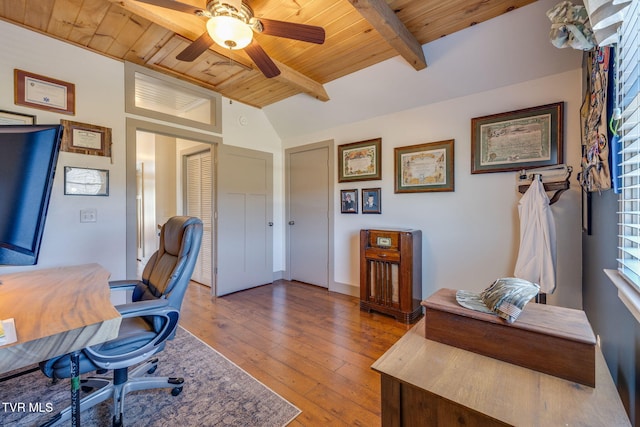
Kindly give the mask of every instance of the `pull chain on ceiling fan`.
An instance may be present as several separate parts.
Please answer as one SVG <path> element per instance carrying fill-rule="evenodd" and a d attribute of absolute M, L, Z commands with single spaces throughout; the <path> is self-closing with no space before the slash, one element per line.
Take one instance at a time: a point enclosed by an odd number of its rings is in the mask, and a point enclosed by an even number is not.
<path fill-rule="evenodd" d="M 269 78 L 279 75 L 280 71 L 274 62 L 262 48 L 253 36 L 253 32 L 279 37 L 319 44 L 323 44 L 325 39 L 325 32 L 322 27 L 260 18 L 255 18 L 251 8 L 241 0 L 213 0 L 207 1 L 206 11 L 178 1 L 168 0 L 136 0 L 145 3 L 165 8 L 209 18 L 206 24 L 207 31 L 181 52 L 176 58 L 183 61 L 193 61 L 203 53 L 214 43 L 231 50 L 243 49 L 265 76 Z"/>

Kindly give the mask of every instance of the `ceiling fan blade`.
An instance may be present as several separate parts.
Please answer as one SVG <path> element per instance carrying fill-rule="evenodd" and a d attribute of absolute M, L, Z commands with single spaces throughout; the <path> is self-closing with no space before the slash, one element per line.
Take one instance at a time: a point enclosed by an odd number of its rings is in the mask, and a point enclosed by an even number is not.
<path fill-rule="evenodd" d="M 262 33 L 273 36 L 281 37 L 319 44 L 323 44 L 325 40 L 325 31 L 322 27 L 296 23 L 281 21 L 260 18 L 259 20 L 263 27 Z"/>
<path fill-rule="evenodd" d="M 209 35 L 208 32 L 204 32 L 199 38 L 194 41 L 181 52 L 175 58 L 181 61 L 192 62 L 207 50 L 214 42 Z"/>
<path fill-rule="evenodd" d="M 280 75 L 280 71 L 276 65 L 258 43 L 254 38 L 251 43 L 246 47 L 244 49 L 247 54 L 265 76 L 265 77 L 270 78 Z"/>
<path fill-rule="evenodd" d="M 195 14 L 202 11 L 202 9 L 177 1 L 171 0 L 136 0 L 136 1 L 153 5 L 186 13 Z"/>

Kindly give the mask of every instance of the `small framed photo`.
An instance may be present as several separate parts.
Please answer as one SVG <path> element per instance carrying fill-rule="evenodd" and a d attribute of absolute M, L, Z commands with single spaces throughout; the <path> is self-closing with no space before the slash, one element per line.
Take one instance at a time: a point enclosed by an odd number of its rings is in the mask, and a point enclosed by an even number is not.
<path fill-rule="evenodd" d="M 36 124 L 36 116 L 26 114 L 0 110 L 0 125 L 31 125 Z"/>
<path fill-rule="evenodd" d="M 350 214 L 348 213 L 358 214 L 358 189 L 350 189 L 348 190 L 341 190 L 341 213 Z"/>
<path fill-rule="evenodd" d="M 338 146 L 338 182 L 347 182 L 371 180 L 378 180 L 382 178 L 381 171 L 381 138 L 342 145 Z"/>
<path fill-rule="evenodd" d="M 471 140 L 471 173 L 473 174 L 522 170 L 528 168 L 556 165 L 563 163 L 563 102 L 551 104 L 481 117 L 473 118 L 471 124 L 472 131 Z"/>
<path fill-rule="evenodd" d="M 454 139 L 436 142 L 395 148 L 395 193 L 436 192 L 454 191 Z"/>
<path fill-rule="evenodd" d="M 64 171 L 64 195 L 91 196 L 109 196 L 109 170 L 104 170 L 65 166 Z"/>
<path fill-rule="evenodd" d="M 362 214 L 381 214 L 381 188 L 371 188 L 367 189 L 362 189 Z"/>
<path fill-rule="evenodd" d="M 14 68 L 14 101 L 16 105 L 22 105 L 43 110 L 52 111 L 64 114 L 75 115 L 75 85 L 70 83 L 36 74 Z"/>
<path fill-rule="evenodd" d="M 61 145 L 61 150 L 75 153 L 102 156 L 111 157 L 112 132 L 110 128 L 88 124 L 65 120 L 61 120 L 64 130 Z"/>

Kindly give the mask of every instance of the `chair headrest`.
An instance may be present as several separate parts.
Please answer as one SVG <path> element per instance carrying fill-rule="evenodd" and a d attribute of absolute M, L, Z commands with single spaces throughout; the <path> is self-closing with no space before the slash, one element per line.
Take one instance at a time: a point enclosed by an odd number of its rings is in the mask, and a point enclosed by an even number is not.
<path fill-rule="evenodd" d="M 184 236 L 184 228 L 195 223 L 200 222 L 198 218 L 185 216 L 173 216 L 163 226 L 162 234 L 163 234 L 164 251 L 175 256 L 180 256 L 180 249 L 182 246 L 182 240 Z"/>

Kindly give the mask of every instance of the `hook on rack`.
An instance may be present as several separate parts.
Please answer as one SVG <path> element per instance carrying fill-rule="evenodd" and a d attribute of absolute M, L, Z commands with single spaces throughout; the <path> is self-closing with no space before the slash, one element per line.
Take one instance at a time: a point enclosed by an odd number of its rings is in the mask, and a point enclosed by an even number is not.
<path fill-rule="evenodd" d="M 573 169 L 571 166 L 561 165 L 548 168 L 541 168 L 534 170 L 521 170 L 517 178 L 518 184 L 518 191 L 523 194 L 527 191 L 533 179 L 537 178 L 543 183 L 545 191 L 554 193 L 550 200 L 549 205 L 553 204 L 558 201 L 561 195 L 570 188 L 570 177 Z"/>

